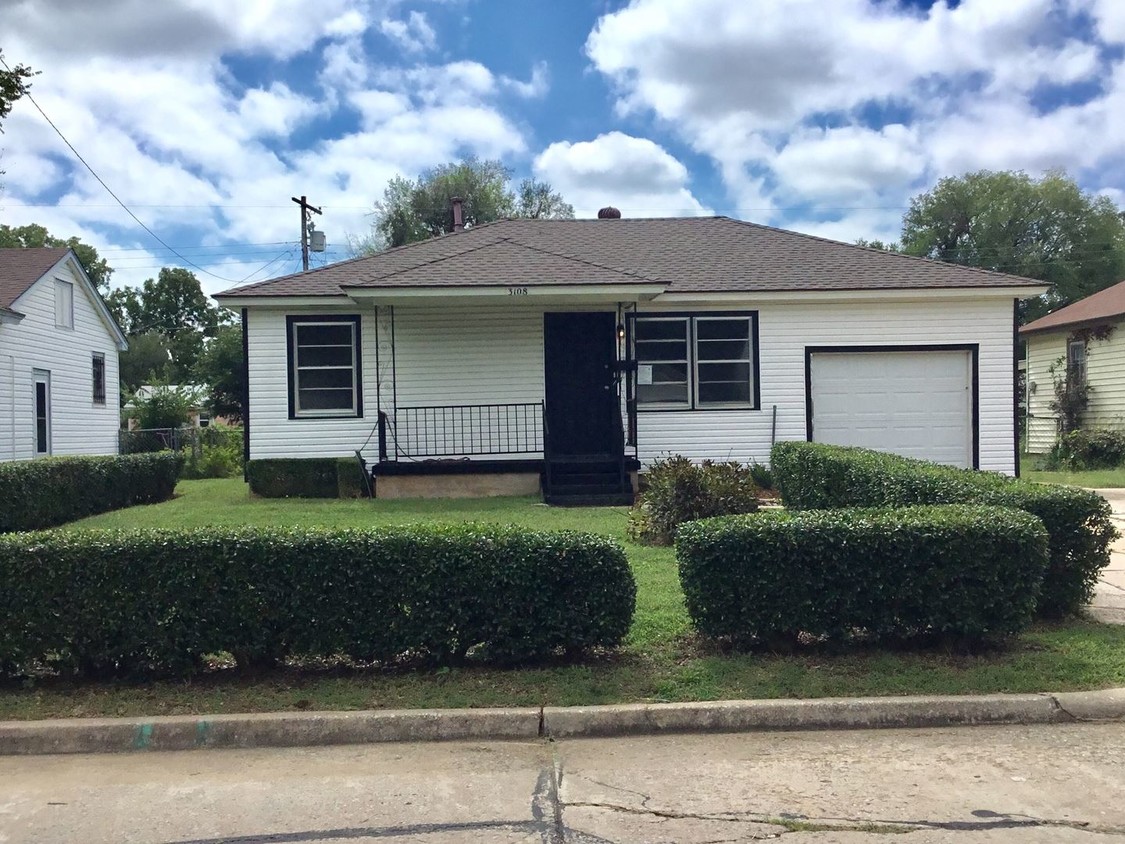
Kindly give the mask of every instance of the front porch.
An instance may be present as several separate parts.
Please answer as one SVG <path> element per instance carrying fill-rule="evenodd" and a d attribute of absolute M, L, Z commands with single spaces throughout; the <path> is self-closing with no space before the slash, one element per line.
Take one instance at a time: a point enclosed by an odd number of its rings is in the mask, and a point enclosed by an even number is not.
<path fill-rule="evenodd" d="M 517 403 L 399 407 L 391 413 L 380 412 L 378 427 L 378 462 L 371 467 L 374 493 L 377 498 L 428 498 L 542 494 L 547 504 L 631 504 L 636 489 L 638 464 L 635 448 L 627 448 L 624 423 L 619 412 L 613 414 L 617 431 L 602 452 L 560 451 L 561 438 L 551 434 L 546 401 Z"/>

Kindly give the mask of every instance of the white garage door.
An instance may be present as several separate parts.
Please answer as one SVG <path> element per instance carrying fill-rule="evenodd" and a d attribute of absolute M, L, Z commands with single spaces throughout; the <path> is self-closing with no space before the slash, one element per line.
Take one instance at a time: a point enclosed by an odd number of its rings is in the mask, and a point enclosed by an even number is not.
<path fill-rule="evenodd" d="M 972 357 L 969 351 L 928 350 L 896 352 L 811 352 L 810 359 L 812 441 L 870 448 L 962 467 L 973 466 L 973 396 Z"/>

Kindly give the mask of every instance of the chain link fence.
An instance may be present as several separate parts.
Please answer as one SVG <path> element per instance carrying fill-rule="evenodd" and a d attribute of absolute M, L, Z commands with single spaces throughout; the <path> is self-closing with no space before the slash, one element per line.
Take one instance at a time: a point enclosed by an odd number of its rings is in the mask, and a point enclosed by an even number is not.
<path fill-rule="evenodd" d="M 242 471 L 242 459 L 243 433 L 240 427 L 209 426 L 205 427 L 185 426 L 177 428 L 164 428 L 121 430 L 119 436 L 120 454 L 144 453 L 170 450 L 182 453 L 185 459 L 184 478 L 215 477 L 230 477 Z"/>

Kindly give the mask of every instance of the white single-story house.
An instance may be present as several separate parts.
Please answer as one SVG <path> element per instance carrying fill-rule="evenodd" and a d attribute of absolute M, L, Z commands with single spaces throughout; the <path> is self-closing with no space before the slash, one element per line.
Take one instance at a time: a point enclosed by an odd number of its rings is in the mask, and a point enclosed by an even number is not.
<path fill-rule="evenodd" d="M 1059 416 L 1050 406 L 1055 400 L 1055 381 L 1068 378 L 1082 381 L 1089 388 L 1087 408 L 1080 416 L 1083 427 L 1125 427 L 1125 329 L 1125 280 L 1055 311 L 1022 327 L 1019 332 L 1026 345 L 1026 411 L 1027 449 L 1029 453 L 1040 454 L 1047 452 L 1057 443 L 1059 432 Z"/>
<path fill-rule="evenodd" d="M 542 488 L 548 501 L 630 498 L 629 472 L 671 452 L 697 459 L 767 461 L 773 441 L 793 439 L 873 447 L 959 466 L 1016 474 L 1016 303 L 1046 290 L 1040 282 L 845 244 L 727 218 L 620 219 L 499 221 L 310 271 L 227 290 L 215 298 L 241 312 L 247 365 L 245 443 L 247 459 L 348 456 L 359 450 L 375 472 L 377 495 L 425 494 L 429 490 L 531 492 Z"/>
<path fill-rule="evenodd" d="M 0 460 L 18 460 L 50 455 L 102 455 L 118 453 L 119 405 L 119 352 L 128 349 L 127 340 L 72 251 L 65 248 L 0 248 Z"/>

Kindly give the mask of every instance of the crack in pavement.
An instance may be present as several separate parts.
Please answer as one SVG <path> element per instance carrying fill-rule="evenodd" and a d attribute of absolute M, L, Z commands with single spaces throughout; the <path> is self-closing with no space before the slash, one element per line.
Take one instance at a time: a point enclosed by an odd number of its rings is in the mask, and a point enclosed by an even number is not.
<path fill-rule="evenodd" d="M 740 823 L 756 823 L 780 827 L 787 833 L 838 831 L 862 832 L 872 834 L 907 834 L 918 831 L 931 830 L 975 832 L 1009 829 L 1055 827 L 1106 835 L 1125 836 L 1125 826 L 1101 826 L 1085 821 L 1058 820 L 980 810 L 972 813 L 981 820 L 967 821 L 939 821 L 900 819 L 867 819 L 832 817 L 815 818 L 798 814 L 777 816 L 752 812 L 695 813 L 664 809 L 634 807 L 602 802 L 574 802 L 565 804 L 571 807 L 603 809 L 637 815 L 645 815 L 665 819 L 680 819 Z"/>
<path fill-rule="evenodd" d="M 651 816 L 663 819 L 679 819 L 710 821 L 743 824 L 758 824 L 778 827 L 783 831 L 779 833 L 838 831 L 869 832 L 875 834 L 905 834 L 916 830 L 912 827 L 887 823 L 845 819 L 831 819 L 832 823 L 796 816 L 789 818 L 751 812 L 723 813 L 697 813 L 624 806 L 619 804 L 592 802 L 574 802 L 565 804 L 571 807 L 607 809 L 629 814 Z"/>

